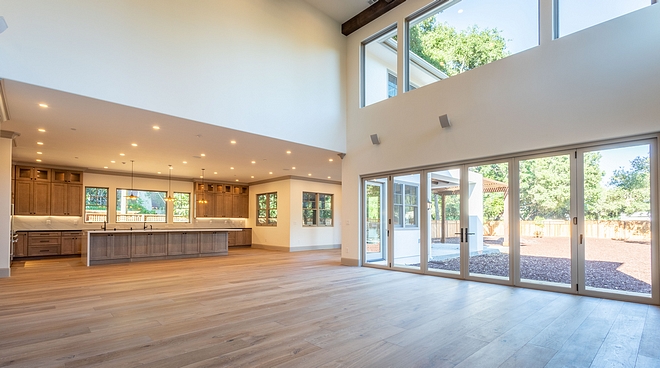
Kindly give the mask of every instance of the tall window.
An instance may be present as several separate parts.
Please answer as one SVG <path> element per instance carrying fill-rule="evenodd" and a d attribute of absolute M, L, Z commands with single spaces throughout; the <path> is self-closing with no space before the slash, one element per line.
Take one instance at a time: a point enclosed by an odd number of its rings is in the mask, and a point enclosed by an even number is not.
<path fill-rule="evenodd" d="M 556 17 L 555 38 L 562 37 L 596 25 L 643 8 L 657 2 L 653 0 L 555 0 L 555 13 Z"/>
<path fill-rule="evenodd" d="M 108 188 L 86 187 L 85 190 L 85 222 L 107 222 L 108 218 Z"/>
<path fill-rule="evenodd" d="M 175 192 L 174 197 L 173 206 L 174 204 L 173 213 L 173 222 L 180 223 L 186 223 L 190 222 L 190 193 L 179 193 Z"/>
<path fill-rule="evenodd" d="M 333 194 L 328 194 L 303 192 L 303 226 L 332 226 L 333 222 L 333 208 L 332 204 L 333 200 Z"/>
<path fill-rule="evenodd" d="M 273 193 L 257 194 L 257 219 L 256 226 L 277 226 L 277 192 Z"/>
<path fill-rule="evenodd" d="M 392 79 L 388 77 L 388 71 L 397 70 L 397 44 L 395 39 L 397 30 L 396 26 L 392 26 L 380 32 L 376 35 L 366 40 L 362 44 L 362 62 L 361 71 L 362 91 L 361 106 L 364 107 L 391 97 L 393 92 L 396 96 L 397 85 L 396 78 Z"/>
<path fill-rule="evenodd" d="M 489 0 L 451 0 L 442 2 L 437 6 L 425 9 L 407 19 L 408 52 L 404 55 L 408 68 L 408 82 L 417 86 L 424 86 L 495 61 L 538 45 L 538 20 L 539 16 L 538 0 L 512 0 L 505 3 Z"/>
<path fill-rule="evenodd" d="M 161 191 L 148 191 L 124 189 L 117 189 L 116 222 L 158 222 L 163 223 L 167 222 L 166 217 L 166 203 L 164 199 L 168 193 Z M 135 195 L 136 199 L 131 199 L 130 194 Z"/>
<path fill-rule="evenodd" d="M 394 196 L 393 201 L 394 221 L 394 225 L 398 227 L 419 227 L 419 189 L 418 185 L 402 183 L 394 183 Z"/>

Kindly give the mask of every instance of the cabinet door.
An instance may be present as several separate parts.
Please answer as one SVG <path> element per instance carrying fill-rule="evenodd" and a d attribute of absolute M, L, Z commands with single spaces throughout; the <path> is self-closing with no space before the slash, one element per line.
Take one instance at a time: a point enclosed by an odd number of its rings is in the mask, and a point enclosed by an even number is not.
<path fill-rule="evenodd" d="M 247 218 L 249 209 L 248 205 L 249 197 L 241 194 L 242 195 L 233 195 L 233 217 L 242 218 Z"/>
<path fill-rule="evenodd" d="M 222 193 L 217 193 L 215 194 L 214 203 L 214 216 L 217 217 L 228 217 L 224 214 L 226 213 L 224 198 L 224 194 Z"/>
<path fill-rule="evenodd" d="M 214 233 L 210 232 L 202 232 L 200 233 L 199 234 L 199 245 L 200 253 L 214 253 L 214 246 L 213 237 Z"/>
<path fill-rule="evenodd" d="M 228 250 L 228 240 L 227 236 L 228 236 L 227 232 L 216 232 L 214 233 L 213 234 L 213 246 L 214 252 L 219 253 L 226 253 Z"/>
<path fill-rule="evenodd" d="M 139 234 L 134 234 L 132 244 L 132 257 L 136 258 L 149 256 L 148 245 L 149 241 L 149 237 L 150 237 L 148 233 L 141 233 Z"/>
<path fill-rule="evenodd" d="M 51 215 L 56 216 L 63 216 L 67 214 L 66 206 L 67 202 L 67 184 L 63 183 L 51 183 L 51 195 L 50 193 L 51 200 Z"/>
<path fill-rule="evenodd" d="M 167 255 L 167 233 L 148 233 L 149 240 L 149 244 L 148 251 L 149 256 L 163 256 Z"/>
<path fill-rule="evenodd" d="M 104 234 L 100 235 L 94 235 L 90 234 L 90 255 L 89 253 L 90 260 L 101 260 L 110 259 L 112 255 L 112 235 L 108 235 Z"/>
<path fill-rule="evenodd" d="M 23 257 L 27 256 L 27 233 L 23 232 L 17 232 L 17 241 L 14 245 L 14 257 Z"/>
<path fill-rule="evenodd" d="M 26 167 L 16 166 L 16 172 L 15 176 L 16 180 L 21 181 L 25 180 L 30 181 L 32 180 L 33 176 L 33 168 L 29 167 Z"/>
<path fill-rule="evenodd" d="M 34 215 L 50 215 L 50 189 L 51 184 L 49 182 L 45 182 L 35 181 L 33 184 L 33 211 L 32 211 Z"/>
<path fill-rule="evenodd" d="M 131 258 L 131 234 L 111 234 L 112 240 L 112 258 L 114 259 Z"/>
<path fill-rule="evenodd" d="M 65 255 L 75 254 L 75 238 L 71 237 L 62 237 L 61 242 L 61 247 L 60 254 Z"/>
<path fill-rule="evenodd" d="M 242 233 L 243 233 L 243 245 L 251 245 L 252 243 L 252 229 L 244 229 Z"/>
<path fill-rule="evenodd" d="M 233 231 L 227 233 L 228 242 L 228 246 L 233 246 L 237 245 L 237 241 L 238 237 L 237 234 L 240 232 L 233 232 Z"/>
<path fill-rule="evenodd" d="M 183 241 L 184 233 L 169 233 L 167 239 L 167 255 L 179 255 L 184 253 L 183 248 Z"/>
<path fill-rule="evenodd" d="M 67 199 L 66 208 L 66 214 L 70 216 L 82 216 L 82 204 L 83 190 L 82 185 L 72 184 L 67 184 L 67 190 L 66 201 Z"/>
<path fill-rule="evenodd" d="M 31 215 L 32 213 L 31 205 L 32 199 L 32 193 L 33 181 L 21 181 L 17 180 L 15 183 L 14 204 L 14 211 L 15 215 Z"/>
<path fill-rule="evenodd" d="M 198 233 L 185 233 L 183 237 L 183 254 L 199 254 L 199 238 Z"/>
<path fill-rule="evenodd" d="M 224 203 L 224 207 L 225 211 L 222 217 L 235 217 L 233 213 L 233 195 L 230 193 L 225 193 L 223 197 Z"/>

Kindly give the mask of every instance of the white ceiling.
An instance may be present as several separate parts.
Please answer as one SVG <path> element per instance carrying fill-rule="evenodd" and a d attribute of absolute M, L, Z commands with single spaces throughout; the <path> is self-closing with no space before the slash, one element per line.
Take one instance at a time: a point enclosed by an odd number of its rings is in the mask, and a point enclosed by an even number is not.
<path fill-rule="evenodd" d="M 130 172 L 133 159 L 136 174 L 167 175 L 169 164 L 173 166 L 173 177 L 198 178 L 204 168 L 207 180 L 227 181 L 249 183 L 290 175 L 324 180 L 341 181 L 341 160 L 335 152 L 161 114 L 13 81 L 5 80 L 5 92 L 11 120 L 2 124 L 2 130 L 20 133 L 13 151 L 13 161 L 38 165 L 122 172 Z M 48 104 L 48 108 L 39 107 L 40 103 Z M 160 130 L 153 130 L 154 125 L 160 126 Z"/>
<path fill-rule="evenodd" d="M 304 0 L 308 3 L 317 8 L 341 24 L 342 24 L 356 15 L 365 9 L 369 7 L 367 0 L 330 0 L 332 1 L 324 0 Z"/>

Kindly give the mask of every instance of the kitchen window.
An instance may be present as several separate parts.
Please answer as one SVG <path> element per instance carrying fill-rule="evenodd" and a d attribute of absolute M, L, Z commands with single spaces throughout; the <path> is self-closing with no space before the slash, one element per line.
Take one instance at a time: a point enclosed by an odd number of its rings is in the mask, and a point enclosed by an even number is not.
<path fill-rule="evenodd" d="M 303 192 L 303 226 L 333 226 L 333 208 L 332 204 L 333 200 L 333 194 L 328 194 Z"/>
<path fill-rule="evenodd" d="M 257 194 L 257 219 L 256 226 L 277 226 L 277 192 L 273 193 Z"/>
<path fill-rule="evenodd" d="M 116 223 L 129 222 L 150 222 L 167 223 L 166 212 L 166 203 L 165 198 L 168 192 L 162 191 L 149 191 L 125 189 L 117 189 Z"/>
<path fill-rule="evenodd" d="M 85 208 L 84 221 L 89 223 L 100 222 L 107 222 L 108 218 L 108 188 L 92 187 L 85 187 Z"/>
<path fill-rule="evenodd" d="M 180 193 L 174 192 L 173 211 L 173 222 L 178 223 L 190 223 L 190 193 Z"/>

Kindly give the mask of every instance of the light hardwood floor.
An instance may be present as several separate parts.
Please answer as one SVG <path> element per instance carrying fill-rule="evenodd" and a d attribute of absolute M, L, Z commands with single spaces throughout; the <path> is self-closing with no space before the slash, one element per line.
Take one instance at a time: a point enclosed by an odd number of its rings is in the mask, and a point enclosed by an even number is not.
<path fill-rule="evenodd" d="M 84 267 L 77 258 L 15 262 L 10 279 L 0 279 L 0 366 L 41 367 L 216 367 L 568 367 L 660 367 L 660 311 L 659 307 L 375 269 L 339 266 L 340 251 L 286 253 L 245 248 L 231 249 L 228 257 L 220 257 Z"/>

